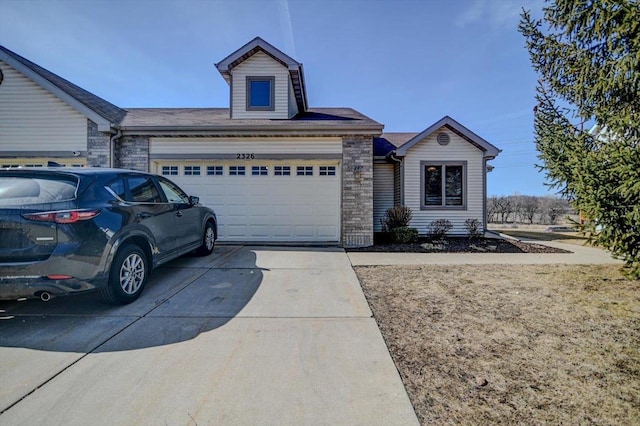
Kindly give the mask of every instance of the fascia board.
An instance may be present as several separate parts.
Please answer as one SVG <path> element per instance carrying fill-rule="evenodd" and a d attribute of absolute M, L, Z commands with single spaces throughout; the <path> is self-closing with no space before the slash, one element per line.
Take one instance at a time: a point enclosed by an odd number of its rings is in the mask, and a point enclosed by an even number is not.
<path fill-rule="evenodd" d="M 138 135 L 142 136 L 151 135 L 186 136 L 219 137 L 217 136 L 241 136 L 245 137 L 268 136 L 348 136 L 375 136 L 380 135 L 382 131 L 382 127 L 364 127 L 346 129 L 338 127 L 306 128 L 291 128 L 285 129 L 275 126 L 255 128 L 251 128 L 243 127 L 241 130 L 236 127 L 185 127 L 165 126 L 161 127 L 153 126 L 130 126 L 119 128 L 124 135 Z"/>

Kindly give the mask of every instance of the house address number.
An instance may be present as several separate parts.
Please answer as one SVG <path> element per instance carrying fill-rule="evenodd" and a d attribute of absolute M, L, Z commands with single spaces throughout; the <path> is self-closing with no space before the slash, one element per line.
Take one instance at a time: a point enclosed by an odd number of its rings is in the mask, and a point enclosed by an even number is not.
<path fill-rule="evenodd" d="M 243 160 L 251 159 L 255 159 L 255 154 L 253 153 L 240 153 L 236 154 L 236 159 Z"/>

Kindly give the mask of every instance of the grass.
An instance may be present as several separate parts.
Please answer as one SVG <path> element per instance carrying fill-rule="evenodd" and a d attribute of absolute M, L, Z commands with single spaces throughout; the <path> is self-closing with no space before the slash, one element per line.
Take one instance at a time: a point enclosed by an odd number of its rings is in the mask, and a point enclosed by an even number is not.
<path fill-rule="evenodd" d="M 532 239 L 544 241 L 550 241 L 582 245 L 587 244 L 587 238 L 576 232 L 546 232 L 526 230 L 521 230 L 501 229 L 499 232 L 521 239 Z"/>
<path fill-rule="evenodd" d="M 640 424 L 640 281 L 626 281 L 615 266 L 523 265 L 497 266 L 475 266 L 361 267 L 355 268 L 371 307 L 422 424 Z"/>

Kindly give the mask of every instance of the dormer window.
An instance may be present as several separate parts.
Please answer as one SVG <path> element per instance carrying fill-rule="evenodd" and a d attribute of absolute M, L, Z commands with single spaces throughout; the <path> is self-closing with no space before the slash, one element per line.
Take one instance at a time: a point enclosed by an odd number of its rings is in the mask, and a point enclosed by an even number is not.
<path fill-rule="evenodd" d="M 274 111 L 274 95 L 275 77 L 260 77 L 246 76 L 247 96 L 247 110 L 251 110 Z"/>

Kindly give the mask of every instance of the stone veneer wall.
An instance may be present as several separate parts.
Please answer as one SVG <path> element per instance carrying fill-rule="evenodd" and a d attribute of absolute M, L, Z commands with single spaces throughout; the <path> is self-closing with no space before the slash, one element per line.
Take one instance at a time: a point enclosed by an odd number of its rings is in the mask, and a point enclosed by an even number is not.
<path fill-rule="evenodd" d="M 87 166 L 94 167 L 109 167 L 110 147 L 110 134 L 98 131 L 98 125 L 87 118 Z"/>
<path fill-rule="evenodd" d="M 342 147 L 343 153 L 342 168 L 342 246 L 347 247 L 364 247 L 373 245 L 373 136 L 366 137 L 343 137 Z"/>
<path fill-rule="evenodd" d="M 149 171 L 149 137 L 145 136 L 123 136 L 120 140 L 116 142 L 116 167 L 146 172 Z"/>

